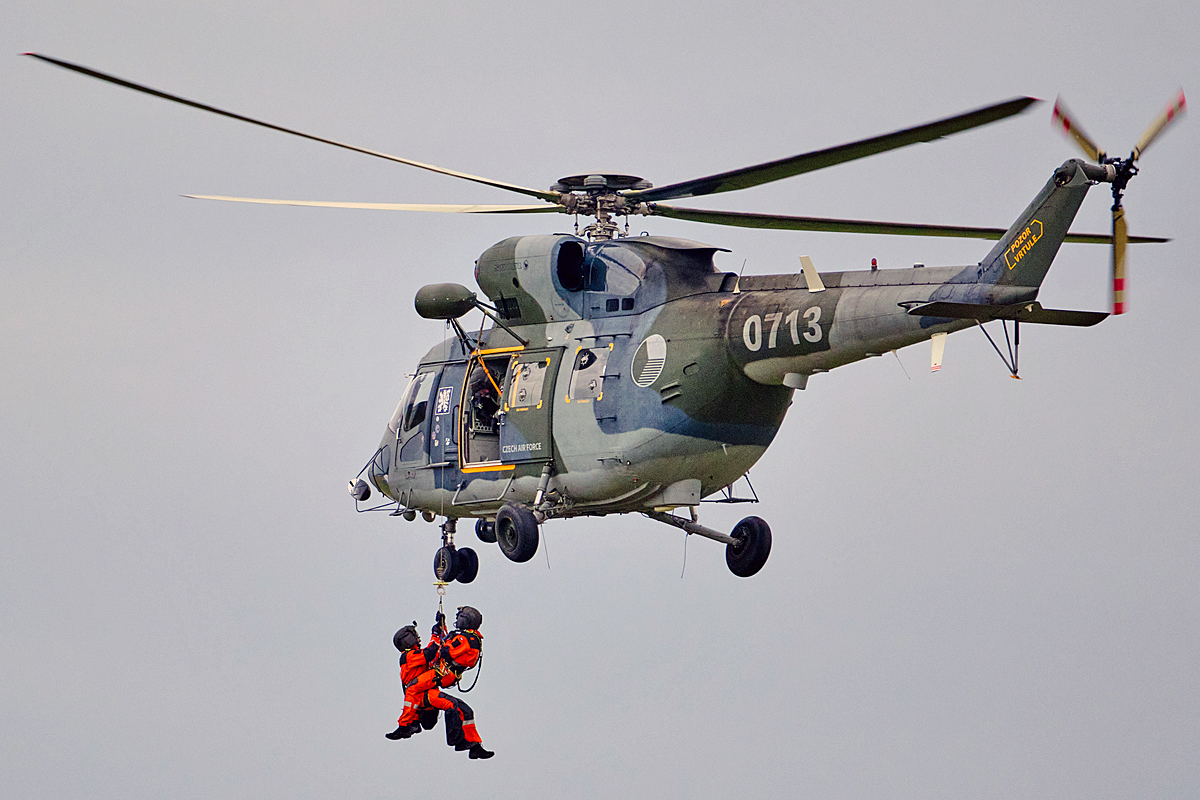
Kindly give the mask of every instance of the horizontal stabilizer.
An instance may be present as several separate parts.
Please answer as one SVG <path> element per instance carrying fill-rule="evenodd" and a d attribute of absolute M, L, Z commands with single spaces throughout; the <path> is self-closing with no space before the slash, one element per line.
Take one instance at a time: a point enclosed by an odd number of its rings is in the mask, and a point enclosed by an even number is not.
<path fill-rule="evenodd" d="M 963 319 L 973 319 L 981 322 L 993 320 L 1010 320 L 1041 324 L 1063 325 L 1084 327 L 1095 325 L 1107 317 L 1109 313 L 1046 309 L 1036 302 L 1007 305 L 998 305 L 946 302 L 932 302 L 909 308 L 908 315 Z"/>

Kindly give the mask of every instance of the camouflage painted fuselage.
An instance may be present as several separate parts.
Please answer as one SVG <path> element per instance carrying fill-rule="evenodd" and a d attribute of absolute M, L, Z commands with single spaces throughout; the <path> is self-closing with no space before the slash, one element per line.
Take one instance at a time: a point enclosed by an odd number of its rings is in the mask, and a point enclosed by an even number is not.
<path fill-rule="evenodd" d="M 504 501 L 531 504 L 548 466 L 546 516 L 574 516 L 692 505 L 738 480 L 763 454 L 780 427 L 796 388 L 804 388 L 808 376 L 976 324 L 972 320 L 909 314 L 910 309 L 932 301 L 1006 306 L 1032 300 L 1089 186 L 1072 161 L 1062 167 L 984 260 L 971 266 L 820 273 L 825 289 L 811 292 L 802 273 L 744 278 L 715 270 L 712 246 L 660 236 L 592 242 L 566 235 L 514 237 L 492 246 L 476 263 L 476 280 L 522 343 L 498 326 L 484 332 L 478 348 L 502 396 L 492 429 L 470 420 L 470 354 L 453 338 L 427 352 L 368 472 L 373 484 L 403 506 L 451 517 L 492 517 Z"/>

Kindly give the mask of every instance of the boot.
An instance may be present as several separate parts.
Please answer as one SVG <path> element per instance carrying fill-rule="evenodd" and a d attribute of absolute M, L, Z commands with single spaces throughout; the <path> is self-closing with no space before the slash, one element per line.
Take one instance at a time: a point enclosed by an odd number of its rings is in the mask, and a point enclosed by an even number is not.
<path fill-rule="evenodd" d="M 488 759 L 495 755 L 494 751 L 485 750 L 481 743 L 476 743 L 470 748 L 469 757 L 471 759 Z"/>
<path fill-rule="evenodd" d="M 458 742 L 454 745 L 455 750 L 458 751 L 470 750 L 474 747 L 475 743 L 463 739 Z"/>
<path fill-rule="evenodd" d="M 391 740 L 398 740 L 410 738 L 413 735 L 421 730 L 420 722 L 404 726 L 400 726 L 393 732 L 385 734 L 385 737 Z"/>

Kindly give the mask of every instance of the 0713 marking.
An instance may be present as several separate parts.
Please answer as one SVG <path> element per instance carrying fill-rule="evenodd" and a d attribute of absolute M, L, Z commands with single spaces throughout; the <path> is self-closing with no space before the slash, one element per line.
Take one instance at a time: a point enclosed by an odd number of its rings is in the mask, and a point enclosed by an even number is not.
<path fill-rule="evenodd" d="M 793 310 L 784 317 L 783 312 L 774 312 L 761 317 L 757 314 L 749 316 L 743 326 L 743 341 L 748 350 L 758 352 L 763 346 L 764 321 L 771 324 L 766 337 L 767 350 L 777 348 L 779 327 L 781 319 L 788 327 L 793 345 L 800 345 L 801 338 L 810 343 L 818 343 L 822 338 L 823 332 L 820 326 L 821 310 L 820 306 L 813 306 L 804 312 L 803 316 L 807 323 L 807 328 L 801 332 L 798 327 L 800 315 L 799 310 Z"/>

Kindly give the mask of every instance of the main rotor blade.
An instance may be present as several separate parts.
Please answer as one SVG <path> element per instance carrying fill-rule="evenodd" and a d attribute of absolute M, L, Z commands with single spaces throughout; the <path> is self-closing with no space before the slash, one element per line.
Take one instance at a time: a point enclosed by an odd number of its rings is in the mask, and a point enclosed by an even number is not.
<path fill-rule="evenodd" d="M 485 213 L 489 214 L 510 213 L 566 213 L 566 209 L 560 206 L 538 205 L 475 205 L 453 204 L 411 204 L 289 200 L 224 196 L 184 195 L 185 198 L 261 204 L 356 209 L 413 211 L 452 213 Z"/>
<path fill-rule="evenodd" d="M 648 214 L 690 221 L 739 227 L 832 232 L 987 239 L 998 240 L 1008 231 L 1003 228 L 991 228 L 967 226 L 953 226 L 810 217 L 704 210 L 650 203 Z M 1068 233 L 1064 242 L 1112 244 L 1113 236 L 1105 234 L 1088 234 Z M 1128 243 L 1164 243 L 1170 239 L 1154 237 L 1128 237 Z"/>
<path fill-rule="evenodd" d="M 1056 100 L 1052 115 L 1052 123 L 1073 139 L 1077 145 L 1091 161 L 1102 162 L 1106 154 L 1098 148 L 1091 139 L 1075 121 L 1060 97 Z"/>
<path fill-rule="evenodd" d="M 699 196 L 748 188 L 917 143 L 926 142 L 1003 119 L 1021 112 L 1038 100 L 1026 96 L 955 116 L 896 132 L 838 146 L 661 187 L 625 193 L 627 199 L 648 202 Z"/>
<path fill-rule="evenodd" d="M 532 189 L 435 166 L 309 134 L 231 112 L 164 92 L 85 67 L 36 53 L 24 54 L 54 65 L 146 94 L 262 127 L 364 154 L 438 173 L 534 197 L 557 204 L 559 200 L 559 194 Z"/>
<path fill-rule="evenodd" d="M 1169 125 L 1186 112 L 1186 101 L 1182 88 L 1176 97 L 1142 135 L 1132 152 L 1132 157 L 1135 162 L 1149 146 L 1163 131 Z"/>

